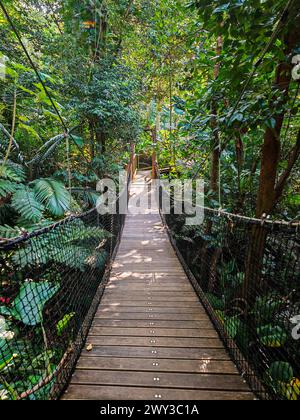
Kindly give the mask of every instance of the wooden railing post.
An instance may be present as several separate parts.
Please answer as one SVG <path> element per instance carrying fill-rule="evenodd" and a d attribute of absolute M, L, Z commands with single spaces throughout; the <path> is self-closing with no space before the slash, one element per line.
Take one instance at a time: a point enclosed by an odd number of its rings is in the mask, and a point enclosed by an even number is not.
<path fill-rule="evenodd" d="M 152 140 L 153 144 L 152 145 L 153 149 L 152 156 L 152 179 L 155 179 L 156 177 L 156 167 L 157 157 L 156 153 L 157 137 L 157 129 L 155 128 L 153 128 L 152 133 Z"/>
<path fill-rule="evenodd" d="M 136 161 L 135 148 L 135 144 L 132 142 L 130 145 L 130 176 L 131 180 L 133 180 L 135 175 L 136 167 Z"/>

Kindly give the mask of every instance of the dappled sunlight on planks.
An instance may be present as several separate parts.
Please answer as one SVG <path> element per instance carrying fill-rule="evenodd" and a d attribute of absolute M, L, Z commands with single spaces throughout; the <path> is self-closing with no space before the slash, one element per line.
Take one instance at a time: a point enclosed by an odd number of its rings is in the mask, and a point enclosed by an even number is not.
<path fill-rule="evenodd" d="M 140 399 L 155 400 L 159 395 L 160 399 L 172 400 L 201 399 L 248 400 L 254 398 L 231 361 L 220 339 L 177 258 L 157 213 L 148 215 L 131 215 L 127 217 L 122 240 L 109 280 L 89 334 L 88 342 L 92 347 L 92 351 L 83 350 L 70 386 L 64 399 L 107 399 L 112 400 L 123 399 L 127 400 Z M 149 194 L 150 179 L 145 180 L 145 174 L 138 174 L 137 181 L 132 187 L 132 194 Z"/>

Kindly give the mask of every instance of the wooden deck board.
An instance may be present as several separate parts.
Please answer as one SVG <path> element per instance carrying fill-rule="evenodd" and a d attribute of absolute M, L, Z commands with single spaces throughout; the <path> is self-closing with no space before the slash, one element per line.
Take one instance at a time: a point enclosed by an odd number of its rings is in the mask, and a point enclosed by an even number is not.
<path fill-rule="evenodd" d="M 216 332 L 209 327 L 207 328 L 184 329 L 170 328 L 134 328 L 102 327 L 92 327 L 90 331 L 90 336 L 112 336 L 116 337 L 120 336 L 133 337 L 176 337 L 187 338 L 191 337 L 206 338 L 217 338 L 218 336 Z"/>
<path fill-rule="evenodd" d="M 76 384 L 70 386 L 63 399 L 66 400 L 101 400 L 124 401 L 140 400 L 159 401 L 169 400 L 172 401 L 186 401 L 197 400 L 201 401 L 238 400 L 253 400 L 253 394 L 249 392 L 223 391 L 213 391 L 174 389 L 163 389 L 152 387 L 143 388 L 139 387 L 102 386 L 88 385 L 80 385 Z"/>
<path fill-rule="evenodd" d="M 88 357 L 96 356 L 99 357 L 125 357 L 134 358 L 138 357 L 145 358 L 150 358 L 154 361 L 161 358 L 168 359 L 206 360 L 217 360 L 230 361 L 229 357 L 227 353 L 224 349 L 191 348 L 172 348 L 144 347 L 139 347 L 125 346 L 119 345 L 121 346 L 94 346 L 92 351 L 83 350 L 82 355 Z M 93 338 L 90 337 L 89 343 L 93 343 Z"/>
<path fill-rule="evenodd" d="M 209 390 L 247 391 L 248 391 L 247 385 L 236 375 L 231 375 L 217 374 L 213 375 L 209 374 L 169 373 L 162 373 L 127 371 L 119 371 L 91 370 L 77 369 L 72 380 L 72 384 L 89 385 L 128 386 L 155 387 L 156 384 L 161 388 L 169 388 Z"/>
<path fill-rule="evenodd" d="M 133 215 L 127 217 L 122 239 L 109 281 L 94 319 L 87 341 L 92 347 L 91 351 L 84 349 L 78 363 L 70 385 L 63 399 L 104 400 L 250 400 L 254 397 L 234 366 L 177 258 L 165 232 L 158 212 L 150 215 Z M 145 182 L 139 178 L 140 183 L 133 184 L 131 193 L 139 193 Z"/>
<path fill-rule="evenodd" d="M 92 357 L 81 357 L 78 363 L 78 369 L 91 370 L 121 370 L 141 372 L 146 371 L 153 372 L 153 367 L 155 367 L 155 372 L 192 373 L 228 374 L 237 375 L 236 369 L 231 361 L 199 360 L 184 360 L 178 359 L 174 360 L 168 359 L 161 359 L 158 361 L 154 362 L 150 359 L 136 358 L 114 358 L 100 357 L 96 358 Z"/>
<path fill-rule="evenodd" d="M 191 347 L 196 348 L 218 348 L 222 349 L 223 345 L 219 338 L 187 338 L 159 337 L 148 337 L 116 336 L 99 336 L 91 335 L 90 338 L 95 346 L 119 346 L 121 342 L 123 346 L 140 347 L 138 346 L 145 347 L 149 346 L 157 348 L 162 347 L 168 347 L 187 348 Z"/>

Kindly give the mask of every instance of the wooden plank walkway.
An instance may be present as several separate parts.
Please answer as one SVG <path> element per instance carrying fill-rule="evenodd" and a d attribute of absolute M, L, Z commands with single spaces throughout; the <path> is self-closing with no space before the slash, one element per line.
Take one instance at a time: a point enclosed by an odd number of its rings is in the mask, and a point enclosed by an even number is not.
<path fill-rule="evenodd" d="M 160 219 L 159 213 L 156 209 L 152 214 L 127 216 L 123 236 L 108 284 L 94 320 L 87 342 L 93 346 L 92 351 L 83 351 L 70 385 L 63 399 L 68 400 L 233 400 L 250 400 L 254 397 L 232 363 L 174 252 Z M 140 173 L 131 189 L 133 197 L 139 194 L 148 194 L 146 185 L 147 179 L 144 173 Z"/>

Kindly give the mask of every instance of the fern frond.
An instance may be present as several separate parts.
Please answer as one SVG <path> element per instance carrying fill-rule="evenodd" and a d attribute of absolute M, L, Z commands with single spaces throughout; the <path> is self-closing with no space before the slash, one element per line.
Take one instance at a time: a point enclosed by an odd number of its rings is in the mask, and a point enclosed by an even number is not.
<path fill-rule="evenodd" d="M 67 266 L 74 269 L 79 269 L 80 271 L 84 271 L 86 258 L 87 259 L 90 254 L 88 250 L 84 247 L 71 244 L 62 247 L 58 247 L 53 250 L 50 255 L 51 260 L 56 262 Z"/>
<path fill-rule="evenodd" d="M 25 187 L 25 188 L 17 190 L 14 194 L 12 200 L 12 207 L 20 214 L 22 218 L 31 222 L 37 222 L 41 220 L 43 216 L 42 211 L 43 213 L 44 207 L 38 200 L 35 193 L 30 189 Z"/>
<path fill-rule="evenodd" d="M 16 238 L 21 235 L 22 231 L 17 227 L 13 227 L 6 225 L 2 225 L 4 226 L 0 226 L 0 238 L 5 239 L 11 239 Z"/>
<path fill-rule="evenodd" d="M 6 179 L 8 180 L 17 182 L 21 182 L 25 181 L 25 173 L 24 169 L 21 165 L 14 163 L 10 161 L 6 162 L 0 161 L 0 178 Z"/>
<path fill-rule="evenodd" d="M 34 158 L 28 162 L 28 165 L 35 164 L 39 164 L 43 162 L 46 158 L 50 156 L 63 141 L 65 139 L 65 135 L 61 134 L 52 138 L 43 145 L 38 151 Z"/>
<path fill-rule="evenodd" d="M 33 182 L 34 188 L 35 193 L 38 200 L 43 204 L 44 204 L 49 213 L 54 216 L 57 217 L 63 216 L 70 208 L 70 195 L 64 185 L 59 182 L 52 179 L 46 178 L 48 179 L 40 179 Z"/>
<path fill-rule="evenodd" d="M 34 267 L 46 264 L 51 260 L 47 253 L 47 249 L 40 248 L 36 247 L 33 253 L 31 246 L 26 245 L 14 253 L 12 258 L 15 265 L 20 269 L 27 267 Z"/>
<path fill-rule="evenodd" d="M 10 194 L 14 193 L 15 192 L 17 188 L 17 184 L 8 180 L 0 179 L 0 198 L 3 198 Z"/>
<path fill-rule="evenodd" d="M 72 194 L 76 195 L 81 200 L 85 203 L 93 207 L 96 207 L 97 203 L 98 198 L 99 200 L 100 194 L 93 190 L 94 189 L 75 188 L 76 189 L 72 189 Z"/>
<path fill-rule="evenodd" d="M 27 219 L 20 217 L 18 220 L 17 218 L 16 225 L 19 227 L 30 233 L 43 228 L 53 225 L 53 221 L 48 219 L 42 219 L 37 222 L 33 223 Z"/>
<path fill-rule="evenodd" d="M 99 251 L 96 251 L 88 256 L 89 257 L 85 260 L 85 264 L 92 268 L 103 269 L 105 266 L 106 262 L 108 258 L 108 254 L 107 251 L 103 250 Z"/>
<path fill-rule="evenodd" d="M 62 235 L 62 239 L 65 243 L 67 241 L 72 243 L 76 242 L 80 242 L 88 240 L 93 240 L 93 247 L 95 241 L 102 241 L 111 237 L 111 233 L 103 229 L 89 226 L 87 227 L 82 223 L 84 225 L 73 225 L 75 224 L 66 225 L 63 229 Z"/>
<path fill-rule="evenodd" d="M 107 254 L 103 248 L 106 239 L 110 236 L 109 232 L 97 227 L 86 226 L 82 220 L 77 219 L 56 230 L 51 230 L 47 233 L 31 239 L 30 245 L 26 244 L 13 254 L 13 262 L 18 268 L 33 267 L 44 265 L 53 262 L 63 265 L 73 269 L 83 271 L 88 267 L 103 268 L 106 262 Z M 25 230 L 30 231 L 30 226 L 27 226 Z"/>

